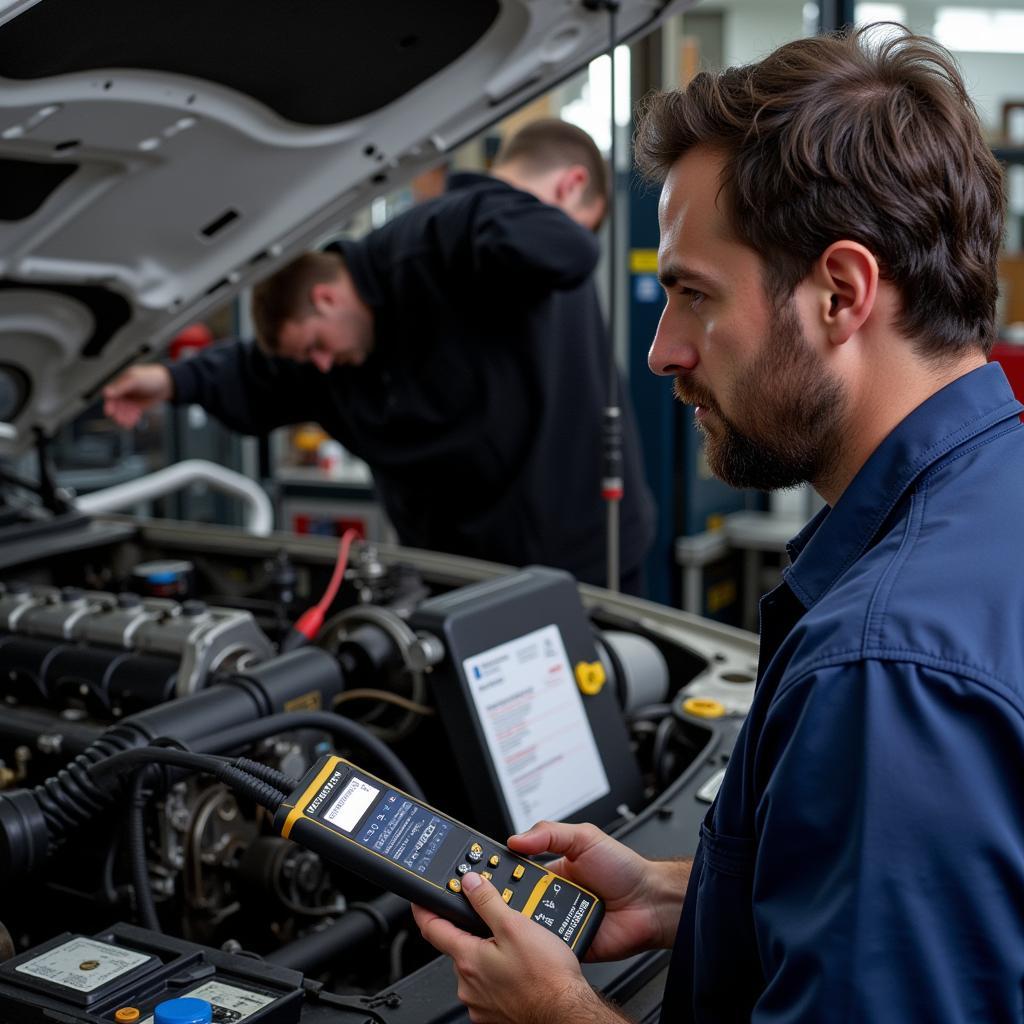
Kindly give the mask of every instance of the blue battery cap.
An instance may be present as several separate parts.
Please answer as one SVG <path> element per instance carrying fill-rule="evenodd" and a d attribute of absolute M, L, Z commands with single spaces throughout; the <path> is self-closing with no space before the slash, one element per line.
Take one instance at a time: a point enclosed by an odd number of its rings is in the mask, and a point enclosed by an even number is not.
<path fill-rule="evenodd" d="M 164 1001 L 155 1007 L 154 1024 L 212 1024 L 212 1008 L 210 1003 L 204 1000 L 186 997 Z"/>

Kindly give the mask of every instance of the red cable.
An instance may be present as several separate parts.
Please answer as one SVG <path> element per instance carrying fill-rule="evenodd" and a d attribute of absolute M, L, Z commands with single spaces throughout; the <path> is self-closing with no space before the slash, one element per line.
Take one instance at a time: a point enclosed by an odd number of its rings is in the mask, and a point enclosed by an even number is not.
<path fill-rule="evenodd" d="M 301 614 L 292 628 L 311 642 L 320 630 L 325 615 L 335 598 L 343 578 L 347 564 L 350 545 L 358 535 L 356 530 L 350 528 L 343 533 L 340 539 L 335 568 L 327 588 L 319 602 Z"/>

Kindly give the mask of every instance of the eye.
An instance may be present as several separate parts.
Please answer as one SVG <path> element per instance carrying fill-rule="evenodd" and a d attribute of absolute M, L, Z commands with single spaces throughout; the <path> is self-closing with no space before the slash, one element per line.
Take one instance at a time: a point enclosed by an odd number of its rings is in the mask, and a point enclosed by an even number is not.
<path fill-rule="evenodd" d="M 687 302 L 691 311 L 695 311 L 703 301 L 705 297 L 704 293 L 694 289 L 683 287 L 679 289 L 679 293 Z"/>

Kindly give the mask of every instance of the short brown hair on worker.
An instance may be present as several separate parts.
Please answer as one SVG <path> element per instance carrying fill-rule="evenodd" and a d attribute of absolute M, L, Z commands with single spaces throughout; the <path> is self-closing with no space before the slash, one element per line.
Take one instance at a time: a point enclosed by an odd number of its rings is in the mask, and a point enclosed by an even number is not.
<path fill-rule="evenodd" d="M 609 172 L 606 162 L 594 141 L 585 131 L 570 123 L 553 118 L 545 118 L 528 123 L 503 142 L 495 160 L 495 167 L 515 163 L 521 165 L 528 173 L 541 174 L 554 168 L 578 164 L 588 172 L 588 181 L 581 198 L 588 204 L 600 199 L 607 207 L 609 196 Z"/>
<path fill-rule="evenodd" d="M 257 342 L 267 353 L 274 354 L 278 351 L 280 330 L 287 320 L 298 319 L 315 312 L 309 294 L 314 285 L 334 281 L 345 268 L 344 260 L 338 252 L 306 252 L 253 287 L 251 308 Z"/>
<path fill-rule="evenodd" d="M 635 138 L 637 163 L 648 176 L 661 181 L 679 158 L 697 145 L 720 149 L 727 157 L 722 186 L 732 230 L 763 259 L 768 293 L 781 305 L 828 246 L 841 238 L 860 242 L 877 257 L 881 274 L 900 291 L 902 306 L 896 325 L 921 354 L 940 358 L 978 347 L 988 354 L 996 334 L 997 259 L 1002 240 L 1005 205 L 1002 171 L 982 135 L 977 115 L 952 56 L 940 44 L 899 27 L 899 34 L 882 34 L 872 25 L 860 30 L 792 41 L 755 64 L 698 74 L 685 89 L 658 94 L 647 100 Z"/>

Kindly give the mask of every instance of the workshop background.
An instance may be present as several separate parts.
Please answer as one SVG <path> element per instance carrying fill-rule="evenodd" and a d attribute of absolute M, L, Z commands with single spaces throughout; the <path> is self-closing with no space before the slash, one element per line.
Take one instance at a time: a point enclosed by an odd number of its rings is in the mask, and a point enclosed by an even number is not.
<path fill-rule="evenodd" d="M 664 300 L 656 279 L 657 191 L 643 184 L 632 166 L 629 143 L 637 101 L 651 89 L 684 85 L 698 70 L 754 61 L 785 41 L 847 23 L 898 22 L 947 46 L 959 62 L 993 149 L 1008 168 L 1009 215 L 1000 277 L 999 342 L 992 356 L 1003 364 L 1019 396 L 1024 396 L 1024 0 L 870 2 L 775 0 L 722 0 L 699 4 L 633 45 L 617 47 L 615 122 L 619 145 L 614 179 L 619 260 L 616 342 L 640 423 L 646 469 L 659 509 L 657 537 L 646 567 L 650 599 L 755 630 L 757 599 L 775 583 L 785 558 L 784 544 L 821 504 L 809 488 L 771 495 L 735 491 L 710 476 L 692 417 L 646 369 L 646 355 Z M 240 437 L 217 424 L 200 407 L 168 408 L 148 415 L 134 431 L 119 430 L 96 405 L 63 430 L 52 449 L 60 484 L 84 495 L 188 458 L 205 458 L 260 480 L 274 501 L 277 528 L 305 534 L 339 536 L 350 527 L 369 540 L 393 541 L 396 537 L 374 496 L 370 470 L 314 424 L 283 428 L 259 439 Z M 487 170 L 504 135 L 536 117 L 558 116 L 588 130 L 605 153 L 610 152 L 610 60 L 606 56 L 454 152 L 447 163 L 376 201 L 346 224 L 344 235 L 356 238 L 442 190 L 447 170 Z M 234 500 L 198 482 L 182 492 L 137 507 L 136 512 L 209 523 L 241 524 L 241 511 Z M 251 334 L 245 295 L 179 335 L 166 351 L 168 360 L 183 360 L 221 336 Z M 595 277 L 607 300 L 607 271 L 602 266 Z M 609 259 L 606 227 L 602 259 Z"/>

